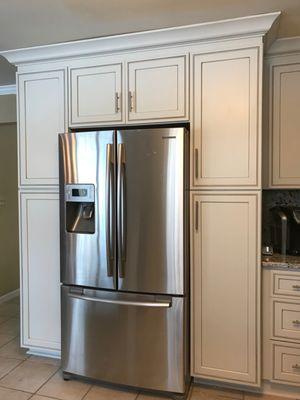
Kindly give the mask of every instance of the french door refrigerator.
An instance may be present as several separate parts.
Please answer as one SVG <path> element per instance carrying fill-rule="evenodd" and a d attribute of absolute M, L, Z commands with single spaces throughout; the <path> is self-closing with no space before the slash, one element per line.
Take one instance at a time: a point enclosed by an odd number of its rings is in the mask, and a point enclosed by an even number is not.
<path fill-rule="evenodd" d="M 187 236 L 188 202 L 186 197 L 188 181 L 188 133 L 183 127 L 157 128 L 74 132 L 59 135 L 60 161 L 60 195 L 62 314 L 62 367 L 65 377 L 76 375 L 113 383 L 148 389 L 178 393 L 184 393 L 189 379 L 188 312 L 188 267 Z"/>

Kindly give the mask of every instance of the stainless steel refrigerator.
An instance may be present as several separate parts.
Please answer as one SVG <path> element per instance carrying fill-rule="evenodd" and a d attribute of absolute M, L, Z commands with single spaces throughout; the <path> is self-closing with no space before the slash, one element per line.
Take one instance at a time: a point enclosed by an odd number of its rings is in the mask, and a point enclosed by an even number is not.
<path fill-rule="evenodd" d="M 66 380 L 73 374 L 112 383 L 181 394 L 185 392 L 189 378 L 189 349 L 188 248 L 188 200 L 187 196 L 188 178 L 188 133 L 183 127 L 91 131 L 61 134 L 59 138 L 60 158 L 60 196 L 62 312 L 62 367 Z"/>

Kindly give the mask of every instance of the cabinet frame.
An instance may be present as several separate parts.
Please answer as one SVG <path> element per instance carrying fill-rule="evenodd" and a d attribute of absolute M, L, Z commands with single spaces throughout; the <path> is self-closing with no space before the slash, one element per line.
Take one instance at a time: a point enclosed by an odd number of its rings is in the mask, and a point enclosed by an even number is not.
<path fill-rule="evenodd" d="M 17 95 L 18 143 L 18 179 L 19 187 L 40 186 L 38 185 L 49 186 L 58 185 L 58 176 L 49 178 L 42 177 L 34 178 L 29 177 L 27 171 L 27 141 L 26 118 L 26 108 L 25 85 L 26 82 L 31 81 L 47 79 L 52 79 L 56 78 L 61 79 L 60 96 L 61 96 L 62 108 L 60 111 L 62 114 L 64 129 L 65 133 L 68 129 L 68 98 L 67 93 L 68 89 L 67 78 L 67 67 L 63 68 L 62 66 L 53 67 L 53 69 L 42 69 L 37 71 L 17 73 Z M 56 132 L 60 134 L 64 132 Z"/>
<path fill-rule="evenodd" d="M 255 191 L 250 192 L 243 191 L 239 192 L 233 191 L 212 191 L 208 192 L 200 191 L 192 191 L 190 201 L 190 216 L 191 220 L 190 224 L 191 250 L 191 375 L 195 377 L 213 381 L 225 382 L 256 387 L 259 387 L 261 383 L 261 326 L 260 322 L 261 316 L 261 292 L 260 288 L 261 284 L 260 269 L 261 258 L 259 252 L 261 240 L 260 224 L 261 222 L 261 192 Z M 255 299 L 252 304 L 252 314 L 251 321 L 254 325 L 252 332 L 252 348 L 255 353 L 255 358 L 251 373 L 245 375 L 244 379 L 233 371 L 229 371 L 200 367 L 195 366 L 195 321 L 194 317 L 195 309 L 195 295 L 200 292 L 201 288 L 195 288 L 195 268 L 201 269 L 201 265 L 196 264 L 196 252 L 202 252 L 195 248 L 196 240 L 196 236 L 201 236 L 201 228 L 199 214 L 199 210 L 197 211 L 196 201 L 200 202 L 202 198 L 220 198 L 224 198 L 238 198 L 240 202 L 243 198 L 247 201 L 252 203 L 251 207 L 254 207 L 256 215 L 254 238 L 256 250 L 256 267 L 252 277 L 252 288 Z M 197 320 L 202 322 L 201 315 Z M 198 234 L 197 231 L 197 223 L 198 225 Z"/>
<path fill-rule="evenodd" d="M 19 192 L 19 244 L 20 266 L 20 296 L 21 332 L 20 330 L 21 347 L 27 348 L 34 354 L 48 355 L 52 357 L 60 357 L 60 341 L 46 340 L 42 340 L 31 337 L 30 333 L 29 318 L 30 313 L 29 302 L 29 267 L 28 244 L 28 226 L 27 203 L 31 200 L 52 200 L 57 201 L 59 207 L 59 194 L 58 189 L 46 190 L 40 188 L 40 190 L 30 190 L 30 189 Z M 59 289 L 60 287 L 60 281 L 57 282 Z"/>

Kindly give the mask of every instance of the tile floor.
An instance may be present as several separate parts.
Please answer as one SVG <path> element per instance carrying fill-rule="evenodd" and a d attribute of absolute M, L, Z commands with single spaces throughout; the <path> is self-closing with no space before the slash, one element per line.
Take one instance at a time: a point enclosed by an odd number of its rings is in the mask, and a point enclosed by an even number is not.
<path fill-rule="evenodd" d="M 67 382 L 62 379 L 59 361 L 54 359 L 32 356 L 27 355 L 25 350 L 19 347 L 19 309 L 18 298 L 10 301 L 0 304 L 0 400 L 49 400 L 53 399 L 60 400 L 157 400 L 166 398 L 149 394 L 138 393 L 137 391 L 132 391 L 118 390 L 73 380 Z M 198 386 L 193 386 L 190 391 L 189 400 L 263 400 L 273 400 L 275 397 L 268 396 L 250 395 L 242 392 L 229 390 L 219 390 L 215 388 L 210 388 Z M 274 399 L 279 400 L 278 396 Z"/>

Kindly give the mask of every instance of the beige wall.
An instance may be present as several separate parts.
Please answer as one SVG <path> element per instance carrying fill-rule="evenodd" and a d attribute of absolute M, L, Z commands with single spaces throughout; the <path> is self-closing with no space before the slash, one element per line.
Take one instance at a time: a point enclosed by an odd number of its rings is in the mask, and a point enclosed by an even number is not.
<path fill-rule="evenodd" d="M 0 296 L 19 288 L 18 242 L 18 211 L 17 188 L 17 130 L 16 123 L 0 124 Z"/>

